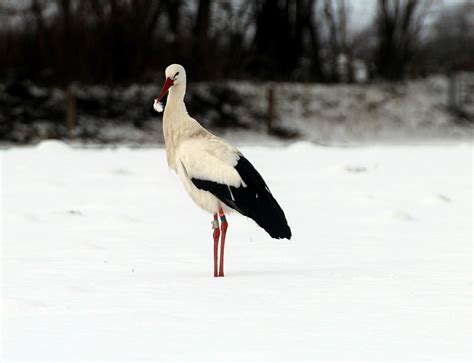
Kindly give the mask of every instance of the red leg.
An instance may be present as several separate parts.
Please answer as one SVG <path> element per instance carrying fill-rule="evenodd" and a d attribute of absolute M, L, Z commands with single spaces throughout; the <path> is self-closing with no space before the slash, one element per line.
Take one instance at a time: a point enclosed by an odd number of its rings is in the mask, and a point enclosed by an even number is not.
<path fill-rule="evenodd" d="M 213 249 L 214 255 L 214 277 L 218 277 L 218 272 L 217 268 L 218 264 L 218 245 L 220 233 L 219 227 L 218 216 L 217 214 L 214 214 L 214 219 L 212 222 L 213 233 L 214 245 L 214 251 Z"/>
<path fill-rule="evenodd" d="M 222 232 L 221 241 L 220 261 L 219 268 L 219 277 L 224 276 L 224 250 L 226 234 L 228 223 L 225 216 L 223 211 L 222 208 L 219 211 L 219 216 L 221 220 L 221 234 Z"/>

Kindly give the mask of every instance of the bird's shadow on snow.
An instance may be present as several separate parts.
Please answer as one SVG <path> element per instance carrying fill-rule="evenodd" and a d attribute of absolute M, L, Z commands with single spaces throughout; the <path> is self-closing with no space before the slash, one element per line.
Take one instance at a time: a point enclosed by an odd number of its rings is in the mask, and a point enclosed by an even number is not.
<path fill-rule="evenodd" d="M 241 270 L 226 272 L 225 276 L 230 278 L 239 277 L 244 276 L 242 277 L 253 276 L 296 276 L 294 275 L 302 276 L 306 276 L 310 275 L 314 273 L 314 271 L 307 269 L 282 269 L 280 270 Z"/>
<path fill-rule="evenodd" d="M 241 277 L 245 278 L 248 277 L 273 277 L 271 276 L 279 277 L 286 276 L 290 277 L 299 276 L 307 276 L 314 275 L 315 271 L 308 269 L 291 269 L 287 270 L 284 269 L 280 270 L 233 270 L 225 273 L 224 279 L 235 279 Z M 216 279 L 223 279 L 212 276 L 212 272 L 206 274 L 201 274 L 197 275 L 194 273 L 184 273 L 178 273 L 180 278 L 188 278 L 209 279 L 207 278 Z"/>

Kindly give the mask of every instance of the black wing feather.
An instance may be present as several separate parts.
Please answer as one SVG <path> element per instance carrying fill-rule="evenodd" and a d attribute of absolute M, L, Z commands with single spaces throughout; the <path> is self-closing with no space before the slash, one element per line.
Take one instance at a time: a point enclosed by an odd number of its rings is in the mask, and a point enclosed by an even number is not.
<path fill-rule="evenodd" d="M 285 238 L 290 239 L 292 234 L 283 211 L 271 193 L 263 178 L 253 166 L 245 157 L 241 155 L 235 168 L 244 182 L 246 186 L 235 187 L 211 181 L 194 178 L 190 179 L 196 187 L 211 193 L 228 206 L 236 210 L 247 217 L 251 218 L 274 238 Z"/>

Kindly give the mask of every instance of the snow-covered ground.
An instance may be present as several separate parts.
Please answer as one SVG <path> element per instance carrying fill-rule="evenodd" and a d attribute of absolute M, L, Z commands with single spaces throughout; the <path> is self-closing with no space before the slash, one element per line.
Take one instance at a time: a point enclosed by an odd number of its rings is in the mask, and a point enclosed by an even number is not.
<path fill-rule="evenodd" d="M 212 242 L 209 215 L 192 205 L 175 175 L 168 173 L 163 149 L 72 149 L 58 142 L 43 142 L 37 147 L 17 148 L 1 151 L 3 188 L 2 289 L 2 360 L 106 360 L 177 359 L 226 360 L 230 359 L 325 360 L 467 360 L 471 359 L 472 245 L 472 151 L 470 143 L 443 145 L 328 148 L 300 142 L 286 147 L 244 146 L 242 150 L 264 176 L 286 212 L 295 237 L 289 242 L 272 240 L 250 220 L 232 214 L 226 247 L 226 278 L 212 278 Z"/>

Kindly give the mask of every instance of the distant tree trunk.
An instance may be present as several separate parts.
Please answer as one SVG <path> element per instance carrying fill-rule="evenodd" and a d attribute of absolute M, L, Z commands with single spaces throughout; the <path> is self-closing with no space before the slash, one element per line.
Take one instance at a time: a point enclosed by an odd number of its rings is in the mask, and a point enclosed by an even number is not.
<path fill-rule="evenodd" d="M 161 12 L 163 4 L 163 1 L 158 0 L 154 0 L 148 2 L 143 5 L 143 7 L 145 14 L 145 21 L 144 34 L 147 39 L 151 39 Z M 178 0 L 174 3 L 179 4 Z M 140 19 L 137 20 L 140 21 Z"/>
<path fill-rule="evenodd" d="M 320 52 L 321 48 L 321 44 L 318 30 L 317 25 L 315 21 L 315 17 L 314 12 L 318 0 L 308 0 L 306 10 L 306 14 L 308 14 L 306 20 L 307 24 L 307 28 L 309 32 L 311 48 L 312 70 L 312 75 L 316 80 L 321 81 L 325 81 L 326 79 L 323 70 Z"/>
<path fill-rule="evenodd" d="M 346 0 L 325 0 L 324 5 L 324 12 L 329 34 L 328 58 L 329 64 L 329 80 L 335 82 L 352 80 L 352 68 L 353 60 L 351 42 L 348 23 L 349 9 Z"/>
<path fill-rule="evenodd" d="M 297 55 L 302 55 L 304 48 L 304 37 L 305 15 L 306 17 L 304 4 L 305 0 L 296 0 L 296 17 L 295 22 L 294 45 L 294 50 Z"/>
<path fill-rule="evenodd" d="M 70 75 L 71 57 L 71 5 L 70 0 L 59 0 L 60 3 L 59 6 L 61 14 L 62 42 L 62 57 L 61 66 L 63 73 L 64 79 L 69 79 Z"/>
<path fill-rule="evenodd" d="M 199 0 L 198 10 L 197 15 L 195 27 L 195 34 L 196 38 L 195 45 L 197 60 L 199 66 L 198 70 L 197 77 L 204 79 L 208 77 L 210 72 L 209 65 L 209 28 L 211 12 L 211 0 Z"/>
<path fill-rule="evenodd" d="M 329 80 L 332 82 L 338 82 L 338 56 L 340 52 L 340 48 L 339 44 L 338 33 L 335 16 L 333 9 L 333 1 L 329 0 L 325 0 L 324 6 L 324 10 L 325 18 L 328 24 L 329 32 L 329 55 L 328 59 L 330 67 L 329 74 Z"/>
<path fill-rule="evenodd" d="M 354 69 L 353 71 L 354 60 L 352 46 L 353 48 L 353 42 L 352 37 L 349 30 L 349 21 L 350 9 L 347 4 L 346 0 L 340 0 L 339 7 L 339 12 L 338 16 L 339 22 L 340 44 L 342 52 L 347 58 L 347 62 L 345 70 L 344 68 L 345 78 L 345 82 L 354 82 Z"/>
<path fill-rule="evenodd" d="M 308 14 L 307 0 L 289 0 L 283 1 L 271 0 L 256 1 L 256 29 L 254 41 L 256 57 L 254 66 L 265 78 L 276 79 L 287 79 L 291 77 L 292 73 L 298 65 L 304 50 L 304 33 L 306 21 Z"/>
<path fill-rule="evenodd" d="M 283 39 L 279 39 L 279 33 L 278 28 L 280 24 L 279 18 L 280 12 L 278 5 L 278 1 L 261 0 L 256 2 L 256 18 L 255 45 L 256 61 L 253 68 L 263 73 L 265 77 L 269 78 L 274 77 L 278 71 L 277 67 L 278 63 L 276 48 L 280 40 L 281 43 Z"/>
<path fill-rule="evenodd" d="M 180 32 L 181 18 L 181 14 L 182 0 L 174 0 L 173 2 L 168 4 L 166 7 L 168 17 L 170 26 L 170 31 L 174 34 L 172 35 L 178 36 L 179 32 Z"/>
<path fill-rule="evenodd" d="M 46 28 L 44 23 L 43 14 L 42 16 L 43 6 L 39 0 L 33 0 L 31 4 L 31 11 L 33 14 L 35 20 L 36 30 L 36 39 L 39 52 L 38 57 L 39 61 L 34 63 L 37 67 L 41 67 L 45 65 L 43 64 L 45 57 L 45 36 Z"/>

